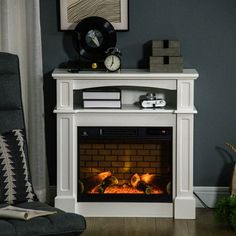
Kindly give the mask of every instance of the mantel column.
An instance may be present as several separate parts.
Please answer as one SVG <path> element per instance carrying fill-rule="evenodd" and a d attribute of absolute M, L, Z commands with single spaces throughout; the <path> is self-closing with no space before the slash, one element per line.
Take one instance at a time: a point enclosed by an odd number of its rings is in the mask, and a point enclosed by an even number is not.
<path fill-rule="evenodd" d="M 197 113 L 194 109 L 194 80 L 177 80 L 177 113 L 176 117 L 177 121 L 176 154 L 176 196 L 174 202 L 174 218 L 179 219 L 195 219 L 196 215 L 195 210 L 195 199 L 193 196 L 193 140 L 194 118 L 194 113 Z"/>
<path fill-rule="evenodd" d="M 176 197 L 174 203 L 174 217 L 177 219 L 195 219 L 195 199 L 193 196 L 193 124 L 194 114 L 177 114 L 177 128 L 176 155 L 177 159 L 176 164 Z"/>
<path fill-rule="evenodd" d="M 57 110 L 73 110 L 73 80 L 57 80 Z"/>
<path fill-rule="evenodd" d="M 194 80 L 177 80 L 177 113 L 178 111 L 182 113 L 185 112 L 189 113 L 194 111 Z"/>
<path fill-rule="evenodd" d="M 77 129 L 75 129 L 75 119 L 74 114 L 57 114 L 57 174 L 57 196 L 55 199 L 55 206 L 63 210 L 71 212 L 76 212 L 77 198 Z"/>

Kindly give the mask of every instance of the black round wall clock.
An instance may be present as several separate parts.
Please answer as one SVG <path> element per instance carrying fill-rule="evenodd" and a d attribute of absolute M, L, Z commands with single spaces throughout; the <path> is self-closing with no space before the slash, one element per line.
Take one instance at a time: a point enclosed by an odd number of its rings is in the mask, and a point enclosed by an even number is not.
<path fill-rule="evenodd" d="M 76 47 L 79 52 L 80 56 L 93 61 L 99 60 L 103 60 L 105 58 L 107 49 L 113 47 L 115 47 L 117 39 L 116 36 L 116 32 L 112 24 L 102 17 L 92 16 L 93 17 L 88 17 L 79 22 L 74 30 L 75 34 L 75 39 Z"/>

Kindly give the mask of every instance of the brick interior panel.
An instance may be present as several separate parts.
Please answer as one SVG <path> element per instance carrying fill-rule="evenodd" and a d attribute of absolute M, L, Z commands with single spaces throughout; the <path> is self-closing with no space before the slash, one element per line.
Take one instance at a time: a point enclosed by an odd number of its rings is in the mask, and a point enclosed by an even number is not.
<path fill-rule="evenodd" d="M 129 182 L 132 175 L 136 173 L 141 174 L 149 173 L 150 174 L 155 174 L 166 175 L 170 173 L 171 169 L 171 152 L 170 143 L 166 142 L 157 142 L 159 143 L 151 144 L 136 143 L 128 144 L 102 144 L 98 143 L 90 144 L 80 144 L 79 148 L 80 158 L 79 162 L 80 164 L 80 179 L 86 178 L 90 176 L 95 175 L 101 172 L 110 170 L 119 180 L 120 184 Z"/>

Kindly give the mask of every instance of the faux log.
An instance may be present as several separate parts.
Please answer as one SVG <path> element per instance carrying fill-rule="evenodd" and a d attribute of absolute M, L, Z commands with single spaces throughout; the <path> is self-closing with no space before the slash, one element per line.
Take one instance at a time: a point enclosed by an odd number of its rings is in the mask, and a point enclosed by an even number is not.
<path fill-rule="evenodd" d="M 112 185 L 117 185 L 118 183 L 118 179 L 114 176 L 107 176 L 109 177 L 105 178 L 98 188 L 99 193 L 102 194 L 105 192 L 106 188 Z"/>
<path fill-rule="evenodd" d="M 141 180 L 140 176 L 137 173 L 135 174 L 131 177 L 131 181 L 130 181 L 132 186 L 137 189 L 144 192 L 144 193 L 148 195 L 151 194 L 152 189 L 151 186 L 148 185 L 148 184 Z"/>
<path fill-rule="evenodd" d="M 132 175 L 130 181 L 132 186 L 135 187 L 136 187 L 139 181 L 141 181 L 141 176 L 140 178 L 139 174 L 135 173 L 136 174 Z"/>
<path fill-rule="evenodd" d="M 137 186 L 135 187 L 139 190 L 142 191 L 146 194 L 148 195 L 151 194 L 152 188 L 152 187 L 148 185 L 144 182 L 143 181 L 139 181 Z"/>
<path fill-rule="evenodd" d="M 106 171 L 90 177 L 86 178 L 82 180 L 79 180 L 79 185 L 78 187 L 79 193 L 86 193 L 90 191 L 96 187 L 97 186 L 101 184 L 107 177 L 112 176 L 112 173 L 110 171 Z"/>
<path fill-rule="evenodd" d="M 171 193 L 171 183 L 170 178 L 161 176 L 154 174 L 144 174 L 140 176 L 141 181 L 142 181 L 149 185 L 158 187 L 166 193 L 169 194 Z"/>

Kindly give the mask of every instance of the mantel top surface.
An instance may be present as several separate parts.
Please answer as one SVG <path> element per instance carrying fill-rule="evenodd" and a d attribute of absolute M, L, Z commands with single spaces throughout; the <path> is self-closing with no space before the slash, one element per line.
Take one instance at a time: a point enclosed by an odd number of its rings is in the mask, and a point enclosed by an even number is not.
<path fill-rule="evenodd" d="M 173 79 L 197 79 L 199 75 L 197 71 L 194 69 L 184 69 L 182 73 L 152 73 L 147 70 L 143 69 L 123 69 L 119 72 L 113 72 L 115 73 L 100 71 L 81 71 L 77 73 L 73 73 L 69 72 L 65 69 L 55 69 L 52 74 L 53 78 L 56 79 L 71 79 L 75 80 L 86 79 L 99 79 L 99 78 L 112 80 L 110 79 L 145 79 Z"/>

